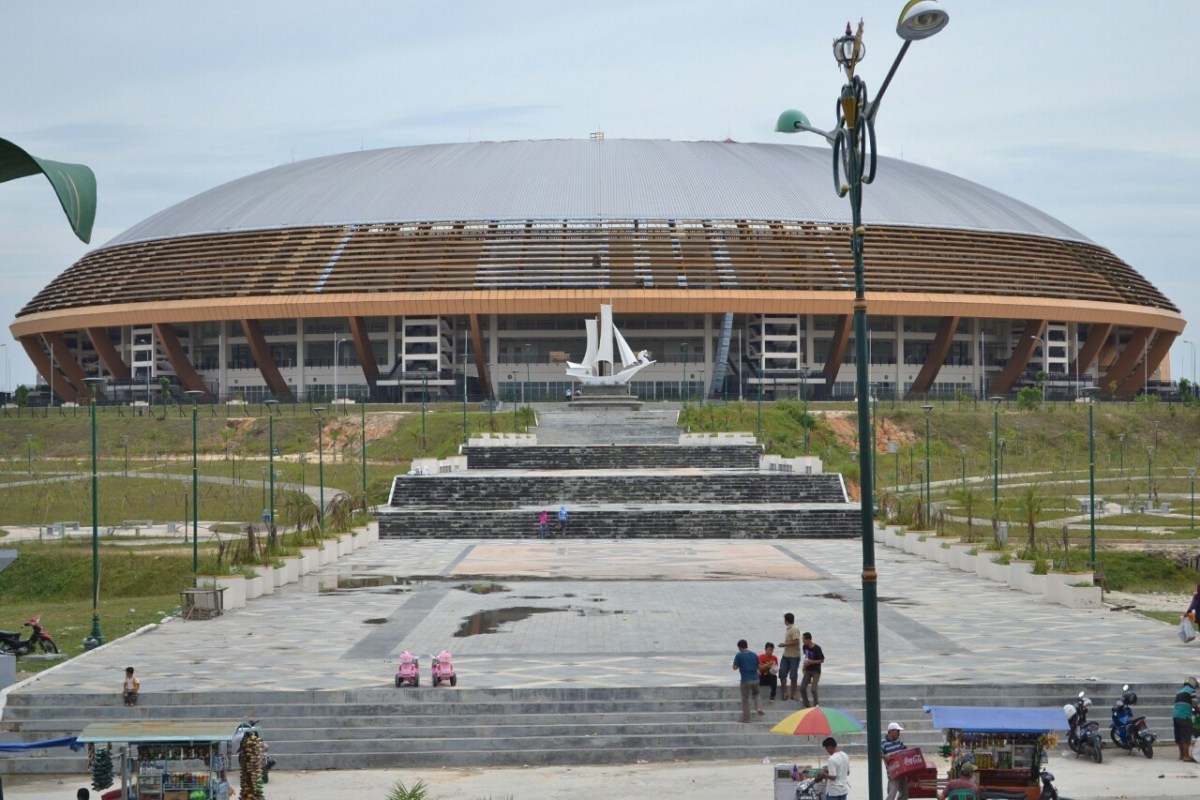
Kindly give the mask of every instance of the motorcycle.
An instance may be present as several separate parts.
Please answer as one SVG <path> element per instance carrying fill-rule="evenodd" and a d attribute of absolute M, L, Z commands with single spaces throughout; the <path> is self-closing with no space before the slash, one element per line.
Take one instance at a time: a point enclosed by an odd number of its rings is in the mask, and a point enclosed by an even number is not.
<path fill-rule="evenodd" d="M 1137 703 L 1137 694 L 1124 684 L 1122 697 L 1112 706 L 1112 721 L 1110 725 L 1110 737 L 1114 744 L 1132 754 L 1138 748 L 1147 759 L 1153 758 L 1153 746 L 1156 741 L 1156 735 L 1148 729 L 1144 716 L 1134 716 L 1131 707 Z"/>
<path fill-rule="evenodd" d="M 255 719 L 250 720 L 239 723 L 235 729 L 233 742 L 236 747 L 239 767 L 243 766 L 244 754 L 243 744 L 247 735 L 257 736 L 262 744 L 262 757 L 261 768 L 262 784 L 269 783 L 269 771 L 275 767 L 277 761 L 268 755 L 268 745 L 259 728 L 259 720 Z"/>
<path fill-rule="evenodd" d="M 1064 705 L 1063 710 L 1068 719 L 1068 745 L 1076 754 L 1089 756 L 1097 763 L 1101 763 L 1103 742 L 1099 730 L 1099 723 L 1087 721 L 1087 714 L 1093 702 L 1081 691 L 1076 701 Z"/>
<path fill-rule="evenodd" d="M 31 628 L 28 638 L 21 639 L 21 631 L 0 631 L 0 653 L 8 653 L 18 656 L 34 653 L 35 648 L 40 649 L 42 653 L 57 654 L 59 650 L 49 633 L 40 624 L 41 616 L 37 615 L 26 621 L 22 626 Z"/>
<path fill-rule="evenodd" d="M 1058 800 L 1058 795 L 1057 790 L 1053 784 L 1054 776 L 1043 766 L 1040 772 L 1041 787 L 1040 800 Z"/>

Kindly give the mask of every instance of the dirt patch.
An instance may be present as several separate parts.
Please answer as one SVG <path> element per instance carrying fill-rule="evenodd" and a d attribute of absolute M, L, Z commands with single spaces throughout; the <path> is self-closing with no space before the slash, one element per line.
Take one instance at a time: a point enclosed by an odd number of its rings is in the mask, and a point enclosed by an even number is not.
<path fill-rule="evenodd" d="M 833 433 L 838 444 L 843 447 L 854 449 L 857 436 L 857 421 L 850 412 L 838 411 L 823 413 L 824 421 Z M 898 427 L 891 419 L 879 417 L 876 424 L 876 453 L 886 453 L 888 441 L 896 441 L 902 446 L 910 445 L 917 441 L 917 437 L 914 431 Z"/>

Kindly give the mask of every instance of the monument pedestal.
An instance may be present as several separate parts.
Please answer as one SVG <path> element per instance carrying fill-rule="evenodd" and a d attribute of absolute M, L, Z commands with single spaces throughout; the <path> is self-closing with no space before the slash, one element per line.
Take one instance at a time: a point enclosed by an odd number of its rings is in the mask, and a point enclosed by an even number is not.
<path fill-rule="evenodd" d="M 590 410 L 611 408 L 615 409 L 640 410 L 643 404 L 638 397 L 630 393 L 629 385 L 577 385 L 569 405 L 575 410 Z"/>

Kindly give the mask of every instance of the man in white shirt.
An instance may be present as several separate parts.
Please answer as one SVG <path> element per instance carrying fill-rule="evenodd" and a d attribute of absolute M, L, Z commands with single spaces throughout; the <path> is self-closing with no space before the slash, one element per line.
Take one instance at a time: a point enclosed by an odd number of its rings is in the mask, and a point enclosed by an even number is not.
<path fill-rule="evenodd" d="M 826 767 L 822 769 L 822 775 L 826 781 L 826 800 L 846 800 L 849 790 L 848 776 L 850 769 L 850 761 L 848 755 L 838 749 L 836 740 L 832 737 L 828 737 L 821 742 L 829 757 Z"/>

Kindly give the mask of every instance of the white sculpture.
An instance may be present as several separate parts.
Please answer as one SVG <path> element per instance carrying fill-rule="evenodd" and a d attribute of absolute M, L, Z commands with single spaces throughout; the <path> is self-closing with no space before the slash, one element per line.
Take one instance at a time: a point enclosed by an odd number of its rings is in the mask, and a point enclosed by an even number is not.
<path fill-rule="evenodd" d="M 650 360 L 648 351 L 644 350 L 635 355 L 618 329 L 612 325 L 611 305 L 601 305 L 599 321 L 592 319 L 584 320 L 587 336 L 587 348 L 582 362 L 576 363 L 568 361 L 567 374 L 576 378 L 584 385 L 594 386 L 603 385 L 626 385 L 635 374 L 655 362 Z M 622 371 L 615 372 L 613 347 L 614 339 L 621 359 Z"/>

